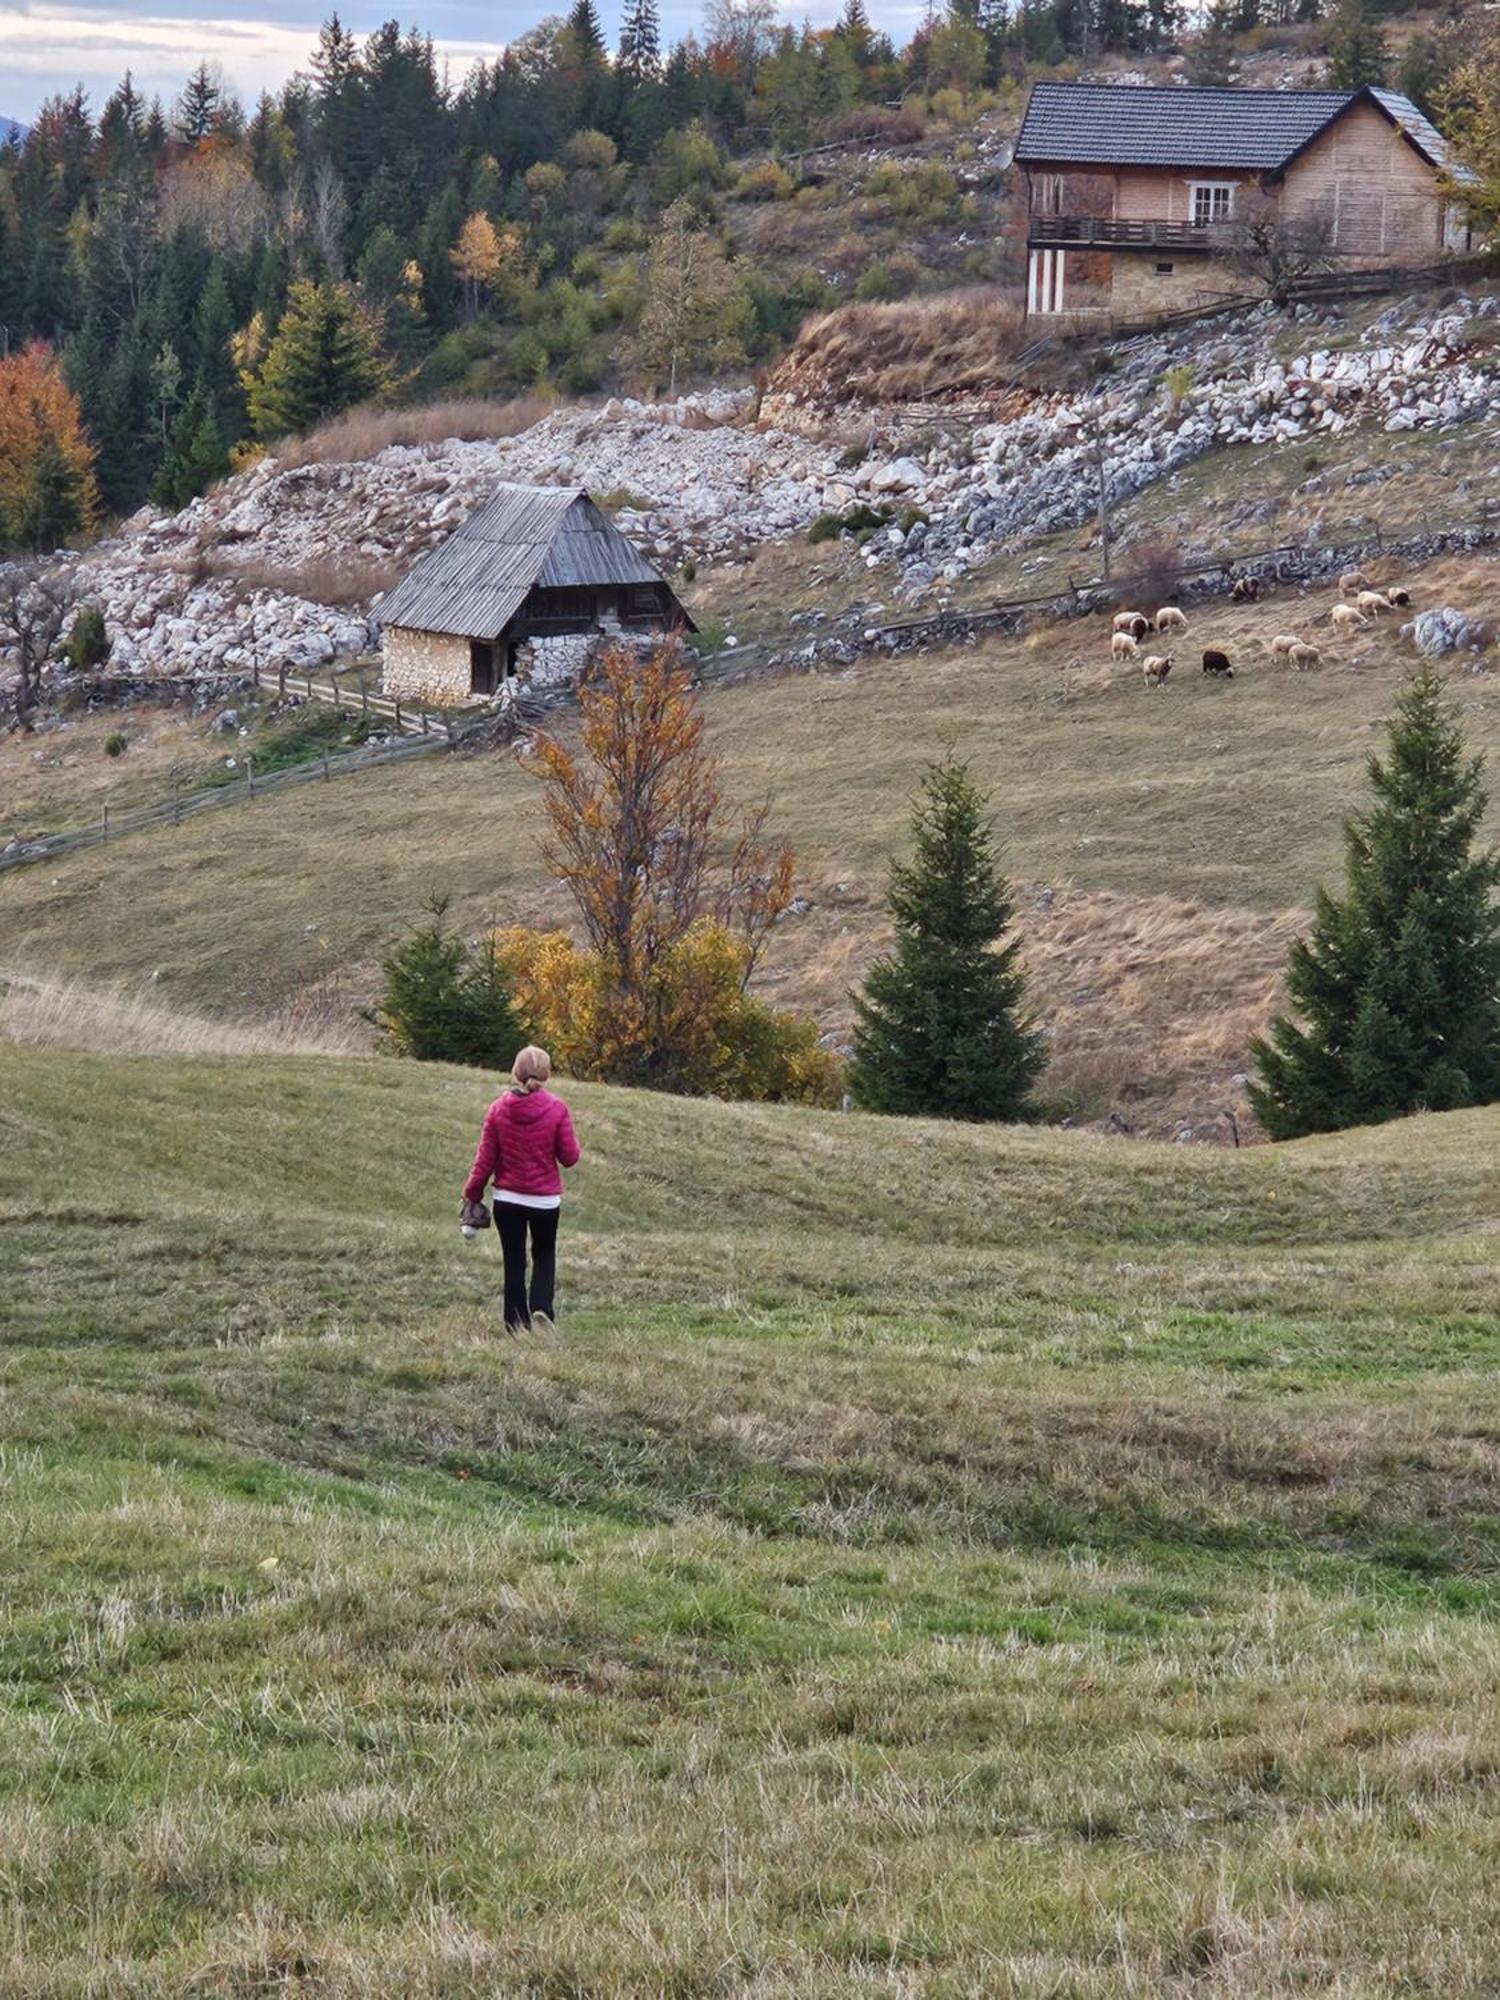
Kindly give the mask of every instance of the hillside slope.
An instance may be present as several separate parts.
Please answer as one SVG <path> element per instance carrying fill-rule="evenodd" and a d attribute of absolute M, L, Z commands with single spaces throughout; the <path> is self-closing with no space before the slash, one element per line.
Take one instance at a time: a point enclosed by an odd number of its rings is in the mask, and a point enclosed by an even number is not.
<path fill-rule="evenodd" d="M 337 1996 L 972 1993 L 1488 1995 L 1500 1969 L 1492 1898 L 1497 1393 L 1492 1240 L 1499 1130 L 1491 1112 L 1245 1156 L 571 1091 L 587 1155 L 566 1218 L 562 1337 L 516 1347 L 497 1335 L 494 1246 L 461 1244 L 451 1211 L 486 1087 L 475 1074 L 360 1061 L 111 1058 L 2 1054 L 9 1618 L 0 1639 L 0 1780 L 13 1917 L 0 1948 L 0 1986 L 36 1995 L 280 1992 Z"/>
<path fill-rule="evenodd" d="M 1052 1110 L 1093 1121 L 1115 1114 L 1137 1130 L 1225 1138 L 1224 1107 L 1241 1108 L 1249 1037 L 1265 1025 L 1297 914 L 1339 866 L 1339 821 L 1360 795 L 1365 759 L 1416 652 L 1391 621 L 1338 641 L 1326 622 L 1334 590 L 1274 592 L 1258 607 L 1195 606 L 1172 683 L 1157 695 L 1132 667 L 1110 668 L 1107 616 L 1073 620 L 1019 638 L 709 688 L 703 702 L 733 797 L 773 796 L 775 822 L 797 848 L 799 903 L 771 939 L 765 989 L 841 1036 L 849 1027 L 849 992 L 883 939 L 886 862 L 906 842 L 909 802 L 924 764 L 957 745 L 995 796 L 1006 866 L 1020 885 L 1021 920 L 1039 1008 L 1053 1035 Z M 154 994 L 228 1017 L 349 1016 L 371 993 L 377 961 L 435 891 L 450 892 L 461 923 L 567 923 L 571 909 L 539 863 L 535 788 L 509 755 L 490 752 L 320 785 L 0 875 L 0 964 L 102 980 L 150 981 Z M 119 718 L 105 715 L 0 747 L 0 787 L 18 829 L 97 819 L 104 785 L 160 796 L 169 763 L 243 753 L 245 745 L 171 718 L 133 718 L 126 755 L 112 761 L 102 747 Z M 1500 566 L 1485 557 L 1455 557 L 1406 575 L 1420 606 L 1453 605 L 1500 624 Z M 1500 752 L 1500 688 L 1463 655 L 1451 681 L 1474 747 Z M 1304 631 L 1327 651 L 1321 674 L 1292 674 L 1269 659 L 1269 639 L 1282 630 Z M 1196 672 L 1196 652 L 1222 646 L 1239 665 L 1235 681 L 1220 687 Z M 790 587 L 780 574 L 742 573 L 739 603 Z M 797 586 L 818 592 L 811 568 Z"/>

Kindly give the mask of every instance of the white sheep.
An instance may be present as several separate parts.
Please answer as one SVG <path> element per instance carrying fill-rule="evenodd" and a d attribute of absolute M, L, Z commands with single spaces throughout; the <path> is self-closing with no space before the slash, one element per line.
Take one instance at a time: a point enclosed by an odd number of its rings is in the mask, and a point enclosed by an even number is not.
<path fill-rule="evenodd" d="M 1357 592 L 1371 588 L 1369 580 L 1361 570 L 1354 569 L 1340 575 L 1338 580 L 1340 590 L 1347 596 L 1354 596 Z"/>
<path fill-rule="evenodd" d="M 1158 610 L 1155 619 L 1155 628 L 1158 633 L 1174 632 L 1185 633 L 1188 628 L 1188 622 L 1182 610 L 1175 606 L 1167 606 Z"/>
<path fill-rule="evenodd" d="M 1273 657 L 1289 657 L 1295 647 L 1302 643 L 1296 635 L 1283 634 L 1276 637 L 1270 642 L 1270 649 Z"/>
<path fill-rule="evenodd" d="M 1116 661 L 1137 659 L 1140 650 L 1138 643 L 1127 631 L 1116 631 L 1111 637 L 1111 658 Z"/>
<path fill-rule="evenodd" d="M 1300 640 L 1293 643 L 1288 655 L 1299 671 L 1305 671 L 1321 665 L 1321 655 L 1316 647 Z"/>
<path fill-rule="evenodd" d="M 1114 632 L 1132 632 L 1136 620 L 1145 615 L 1133 610 L 1121 610 L 1114 615 L 1112 626 Z"/>
<path fill-rule="evenodd" d="M 1348 630 L 1364 628 L 1369 622 L 1363 611 L 1348 603 L 1339 603 L 1334 606 L 1330 614 L 1331 622 L 1335 628 Z"/>
<path fill-rule="evenodd" d="M 1148 687 L 1161 686 L 1170 673 L 1173 663 L 1173 656 L 1148 655 L 1142 659 L 1141 664 L 1145 682 Z"/>
<path fill-rule="evenodd" d="M 1369 589 L 1360 592 L 1354 601 L 1361 612 L 1378 616 L 1382 612 L 1394 612 L 1395 606 L 1387 597 L 1377 590 Z"/>

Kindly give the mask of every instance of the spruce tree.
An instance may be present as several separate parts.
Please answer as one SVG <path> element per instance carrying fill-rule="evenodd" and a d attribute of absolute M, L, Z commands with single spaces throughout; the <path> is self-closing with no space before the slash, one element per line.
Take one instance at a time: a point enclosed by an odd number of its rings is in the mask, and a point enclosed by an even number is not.
<path fill-rule="evenodd" d="M 633 84 L 659 76 L 661 70 L 659 13 L 656 0 L 626 0 L 621 21 L 618 54 L 618 67 L 621 74 Z"/>
<path fill-rule="evenodd" d="M 1486 803 L 1481 758 L 1465 758 L 1459 720 L 1443 699 L 1441 677 L 1427 665 L 1410 680 L 1390 724 L 1387 756 L 1369 761 L 1370 805 L 1345 823 L 1347 889 L 1341 899 L 1320 890 L 1311 934 L 1292 944 L 1287 988 L 1304 1026 L 1279 1016 L 1253 1051 L 1260 1073 L 1250 1098 L 1270 1136 L 1279 1139 L 1493 1100 L 1500 1095 L 1500 911 L 1494 899 L 1500 856 L 1474 850 Z"/>
<path fill-rule="evenodd" d="M 950 760 L 929 770 L 914 817 L 915 854 L 910 862 L 893 866 L 888 903 L 897 930 L 893 952 L 870 967 L 862 994 L 857 995 L 852 1085 L 856 1101 L 870 1110 L 980 1120 L 1016 1119 L 1027 1115 L 1029 1094 L 1045 1064 L 1044 1040 L 1023 1015 L 1024 986 L 1015 940 L 1005 938 L 1014 914 L 1010 890 L 996 870 L 993 832 L 986 816 L 986 801 L 963 765 Z"/>
<path fill-rule="evenodd" d="M 394 1051 L 419 1060 L 436 1060 L 505 1070 L 529 1038 L 512 1005 L 508 983 L 492 939 L 472 947 L 447 924 L 448 897 L 437 896 L 428 904 L 428 920 L 416 927 L 382 964 L 383 990 L 380 1005 L 365 1016 L 383 1028 Z"/>
<path fill-rule="evenodd" d="M 259 372 L 248 385 L 250 416 L 256 435 L 265 441 L 303 430 L 374 395 L 383 386 L 384 375 L 372 329 L 346 287 L 300 281 L 291 288 L 286 312 Z"/>
<path fill-rule="evenodd" d="M 1340 0 L 1329 23 L 1328 44 L 1329 61 L 1327 79 L 1329 87 L 1352 91 L 1383 83 L 1388 65 L 1388 56 L 1383 30 L 1368 0 Z"/>

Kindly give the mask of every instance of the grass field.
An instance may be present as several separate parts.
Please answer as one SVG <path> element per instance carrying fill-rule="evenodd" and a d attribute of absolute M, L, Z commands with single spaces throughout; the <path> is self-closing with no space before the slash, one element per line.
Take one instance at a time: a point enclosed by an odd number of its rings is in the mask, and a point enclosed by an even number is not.
<path fill-rule="evenodd" d="M 498 1334 L 494 1246 L 461 1244 L 452 1217 L 487 1080 L 366 1059 L 121 1057 L 0 1049 L 5 1623 L 0 1628 L 0 1992 L 24 1996 L 1184 1995 L 1491 1996 L 1500 1984 L 1500 1651 L 1500 1335 L 1494 1287 L 1500 1113 L 1475 1113 L 1241 1154 L 571 1091 L 587 1155 L 566 1220 L 562 1329 L 518 1347 Z"/>
<path fill-rule="evenodd" d="M 767 990 L 839 1031 L 849 1022 L 848 992 L 886 936 L 882 902 L 888 857 L 904 843 L 911 796 L 925 762 L 956 747 L 994 792 L 1040 1008 L 1056 1034 L 1052 1084 L 1058 1109 L 1094 1119 L 1117 1109 L 1148 1131 L 1213 1130 L 1275 997 L 1287 940 L 1316 883 L 1338 868 L 1340 819 L 1360 795 L 1365 759 L 1414 656 L 1392 627 L 1336 641 L 1324 622 L 1333 592 L 1288 592 L 1246 612 L 1217 604 L 1196 610 L 1169 687 L 1153 694 L 1130 666 L 1110 671 L 1106 619 L 1079 620 L 976 647 L 713 689 L 704 698 L 731 792 L 746 800 L 773 793 L 776 823 L 796 844 L 806 910 L 779 926 L 766 967 Z M 328 1029 L 370 994 L 374 964 L 434 891 L 451 892 L 460 922 L 566 922 L 569 911 L 538 863 L 535 787 L 504 753 L 439 760 L 313 787 L 0 877 L 0 965 L 103 981 L 144 979 L 174 1004 L 259 1020 L 310 1009 Z M 1418 601 L 1500 614 L 1500 568 L 1487 559 L 1435 563 L 1417 582 Z M 1451 682 L 1475 748 L 1500 747 L 1500 693 L 1492 676 L 1457 668 Z M 1265 643 L 1279 630 L 1305 631 L 1326 646 L 1326 669 L 1302 676 L 1269 663 Z M 1203 645 L 1225 646 L 1240 666 L 1232 685 L 1206 683 L 1195 665 Z M 16 743 L 0 749 L 0 789 L 25 754 Z"/>

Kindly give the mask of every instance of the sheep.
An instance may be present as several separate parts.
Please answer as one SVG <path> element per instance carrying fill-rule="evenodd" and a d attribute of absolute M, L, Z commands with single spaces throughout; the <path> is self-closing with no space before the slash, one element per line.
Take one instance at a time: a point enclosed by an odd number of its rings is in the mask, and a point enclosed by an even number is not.
<path fill-rule="evenodd" d="M 1234 669 L 1227 655 L 1219 650 L 1211 649 L 1203 651 L 1202 660 L 1202 669 L 1204 674 L 1224 678 L 1233 678 Z"/>
<path fill-rule="evenodd" d="M 1161 686 L 1169 675 L 1173 664 L 1173 656 L 1148 655 L 1141 662 L 1143 675 L 1147 686 Z"/>
<path fill-rule="evenodd" d="M 1359 569 L 1353 569 L 1340 575 L 1338 581 L 1341 592 L 1347 596 L 1354 596 L 1358 591 L 1371 589 L 1370 580 Z"/>
<path fill-rule="evenodd" d="M 1393 611 L 1395 607 L 1390 599 L 1377 590 L 1369 589 L 1359 593 L 1355 601 L 1360 611 L 1377 616 L 1383 611 Z"/>
<path fill-rule="evenodd" d="M 1167 606 L 1158 610 L 1155 619 L 1155 630 L 1159 633 L 1172 632 L 1185 633 L 1188 628 L 1188 622 L 1183 612 L 1177 606 Z"/>
<path fill-rule="evenodd" d="M 1321 655 L 1316 647 L 1301 641 L 1295 641 L 1289 650 L 1289 657 L 1299 671 L 1305 671 L 1322 664 Z"/>
<path fill-rule="evenodd" d="M 1259 599 L 1261 588 L 1261 578 L 1256 575 L 1245 575 L 1235 579 L 1228 594 L 1232 603 L 1256 603 Z"/>
<path fill-rule="evenodd" d="M 1133 610 L 1120 610 L 1114 616 L 1111 629 L 1116 632 L 1127 631 L 1134 634 L 1135 623 L 1143 618 L 1143 614 Z"/>
<path fill-rule="evenodd" d="M 1409 590 L 1404 587 L 1388 588 L 1385 594 L 1393 607 L 1405 609 L 1410 607 L 1411 599 Z"/>
<path fill-rule="evenodd" d="M 1139 653 L 1139 646 L 1137 641 L 1129 632 L 1117 631 L 1111 637 L 1111 658 L 1116 661 L 1137 659 Z"/>
<path fill-rule="evenodd" d="M 1273 657 L 1289 657 L 1295 647 L 1302 643 L 1296 635 L 1288 635 L 1284 634 L 1276 637 L 1270 642 L 1270 649 Z"/>
<path fill-rule="evenodd" d="M 1361 610 L 1347 603 L 1338 603 L 1332 609 L 1330 615 L 1331 623 L 1338 629 L 1353 629 L 1364 628 L 1370 622 Z"/>

